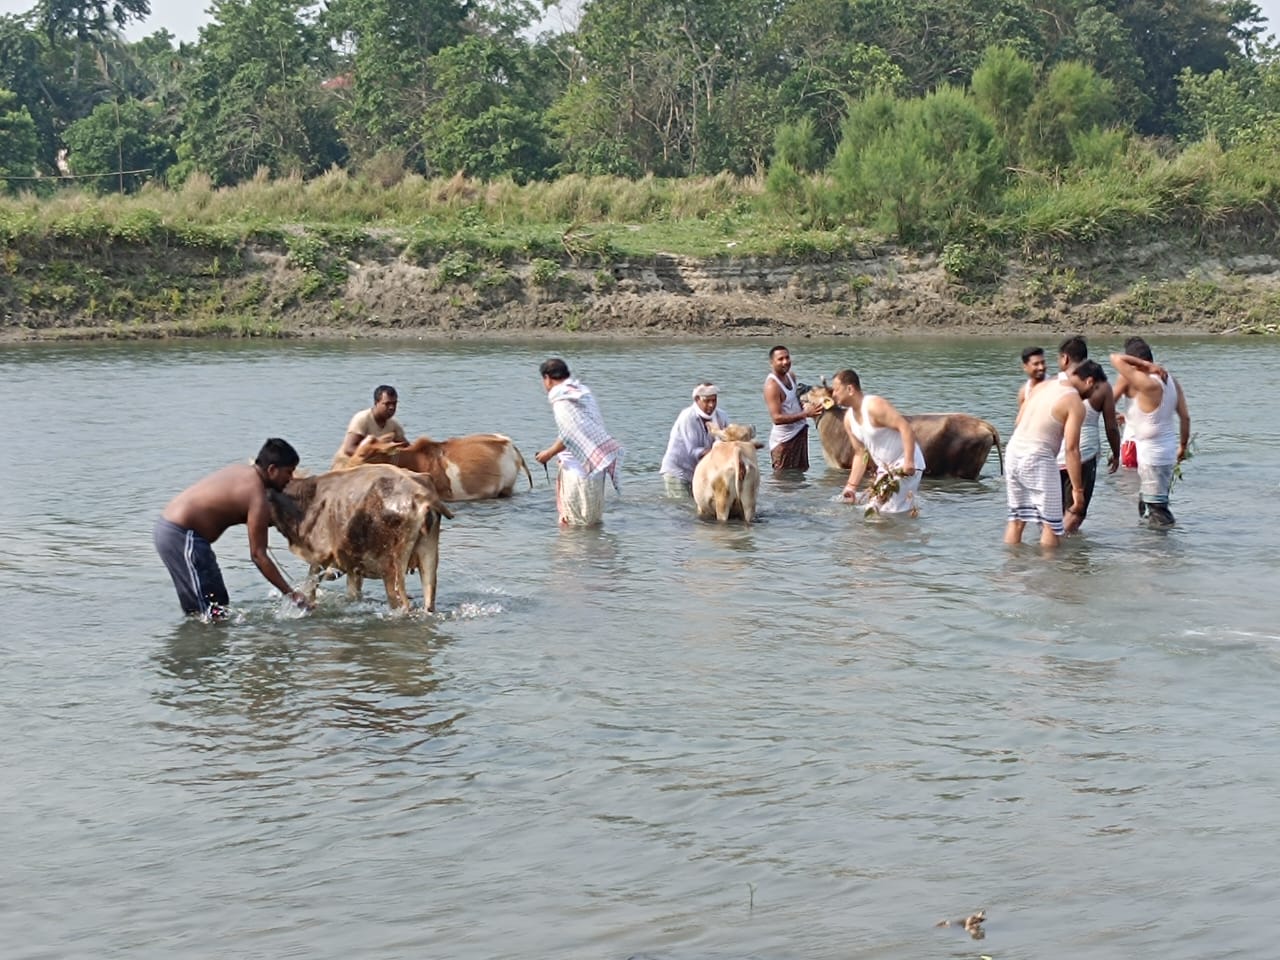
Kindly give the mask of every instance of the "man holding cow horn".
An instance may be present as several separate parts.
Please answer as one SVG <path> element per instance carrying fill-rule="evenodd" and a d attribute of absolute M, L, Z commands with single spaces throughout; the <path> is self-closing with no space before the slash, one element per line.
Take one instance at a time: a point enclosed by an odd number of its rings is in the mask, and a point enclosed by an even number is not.
<path fill-rule="evenodd" d="M 398 404 L 398 394 L 393 386 L 384 384 L 376 387 L 373 394 L 374 406 L 358 412 L 350 419 L 342 444 L 334 456 L 330 469 L 338 469 L 344 467 L 360 445 L 368 438 L 380 439 L 387 438 L 406 445 L 407 440 L 404 430 L 395 417 Z"/>
<path fill-rule="evenodd" d="M 210 620 L 225 619 L 229 598 L 212 545 L 230 526 L 244 523 L 248 528 L 250 557 L 266 580 L 299 607 L 308 607 L 305 596 L 291 587 L 267 552 L 270 521 L 268 490 L 283 491 L 292 478 L 300 459 L 293 446 L 280 438 L 270 438 L 264 443 L 253 464 L 233 463 L 199 480 L 171 500 L 156 523 L 153 536 L 155 546 L 171 577 L 184 613 Z"/>

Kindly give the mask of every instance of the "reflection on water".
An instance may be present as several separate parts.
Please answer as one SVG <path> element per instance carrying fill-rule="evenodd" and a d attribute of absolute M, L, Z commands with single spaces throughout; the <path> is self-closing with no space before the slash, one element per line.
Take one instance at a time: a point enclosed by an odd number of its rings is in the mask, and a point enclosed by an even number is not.
<path fill-rule="evenodd" d="M 1269 749 L 1280 663 L 1275 481 L 1280 462 L 1278 347 L 1255 341 L 1170 342 L 1159 349 L 1186 386 L 1202 449 L 1173 493 L 1177 528 L 1152 532 L 1136 523 L 1134 475 L 1102 476 L 1084 531 L 1055 551 L 1003 545 L 1004 486 L 993 465 L 978 482 L 925 480 L 921 517 L 873 519 L 834 499 L 845 477 L 820 462 L 805 477 L 762 475 L 758 524 L 699 522 L 688 501 L 669 499 L 655 469 L 689 384 L 711 377 L 737 419 L 762 421 L 768 343 L 717 343 L 433 345 L 141 344 L 0 351 L 5 409 L 21 409 L 40 384 L 65 383 L 39 421 L 9 420 L 9 448 L 42 450 L 42 458 L 0 458 L 0 574 L 5 851 L 0 938 L 12 957 L 411 957 L 868 957 L 975 956 L 972 941 L 934 923 L 987 908 L 986 955 L 1048 957 L 1070 942 L 1094 957 L 1267 956 L 1280 870 L 1269 850 L 1280 783 Z M 603 529 L 558 529 L 552 488 L 543 477 L 508 501 L 460 505 L 442 532 L 438 613 L 390 614 L 377 582 L 358 603 L 328 583 L 313 614 L 290 620 L 250 562 L 242 528 L 216 544 L 236 609 L 228 624 L 184 623 L 148 536 L 155 514 L 180 486 L 280 434 L 321 467 L 374 382 L 396 383 L 408 431 L 442 435 L 501 430 L 531 456 L 552 429 L 535 367 L 550 352 L 567 355 L 629 451 L 622 497 L 610 496 Z M 792 349 L 804 379 L 852 364 L 904 409 L 968 409 L 1010 430 L 1022 343 L 840 340 Z M 1208 387 L 1246 374 L 1257 389 L 1253 408 L 1220 402 Z M 166 424 L 152 433 L 134 426 L 157 391 L 170 402 Z M 507 384 L 477 405 L 457 383 Z M 49 420 L 73 443 L 45 444 L 36 431 Z M 58 497 L 32 497 L 58 477 Z M 300 572 L 272 535 L 290 577 Z"/>

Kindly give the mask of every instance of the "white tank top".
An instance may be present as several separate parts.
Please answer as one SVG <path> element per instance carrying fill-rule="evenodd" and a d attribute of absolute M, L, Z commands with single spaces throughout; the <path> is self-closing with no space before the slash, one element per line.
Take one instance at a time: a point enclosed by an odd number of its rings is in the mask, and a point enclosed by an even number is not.
<path fill-rule="evenodd" d="M 1155 380 L 1161 383 L 1163 389 L 1160 403 L 1153 412 L 1142 411 L 1136 397 L 1130 402 L 1125 421 L 1132 425 L 1139 463 L 1153 466 L 1177 463 L 1178 431 L 1176 412 L 1180 389 L 1171 374 L 1167 382 L 1160 381 L 1158 375 L 1148 374 Z"/>
<path fill-rule="evenodd" d="M 797 396 L 798 381 L 794 375 L 790 374 L 791 382 L 790 387 L 771 372 L 767 379 L 777 383 L 783 395 L 782 414 L 797 414 L 802 412 L 803 408 Z M 769 437 L 769 449 L 772 449 L 796 436 L 808 426 L 805 419 L 786 424 L 773 424 Z"/>
<path fill-rule="evenodd" d="M 1081 462 L 1083 463 L 1098 456 L 1101 450 L 1100 421 L 1101 411 L 1097 410 L 1087 398 L 1084 402 L 1085 414 L 1081 429 L 1079 445 Z M 1057 461 L 1060 467 L 1065 466 L 1065 449 L 1061 448 L 1058 454 Z M 1067 379 L 1066 372 L 1059 372 L 1058 380 L 1065 383 Z"/>
<path fill-rule="evenodd" d="M 902 437 L 898 430 L 888 427 L 875 426 L 871 424 L 867 408 L 868 401 L 875 395 L 864 395 L 861 409 L 858 433 L 863 443 L 879 470 L 884 471 L 894 468 L 901 468 L 904 464 L 904 447 Z M 916 443 L 914 449 L 914 463 L 917 473 L 923 473 L 926 465 L 920 445 Z"/>

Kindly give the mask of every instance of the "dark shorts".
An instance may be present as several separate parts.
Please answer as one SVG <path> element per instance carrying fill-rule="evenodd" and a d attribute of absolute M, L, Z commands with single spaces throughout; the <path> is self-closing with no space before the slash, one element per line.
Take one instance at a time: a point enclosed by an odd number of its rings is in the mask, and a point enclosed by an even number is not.
<path fill-rule="evenodd" d="M 230 601 L 215 555 L 209 543 L 193 531 L 161 518 L 156 522 L 153 533 L 155 547 L 170 574 L 184 613 L 216 618 Z"/>
<path fill-rule="evenodd" d="M 1081 473 L 1084 490 L 1085 508 L 1081 515 L 1082 519 L 1086 516 L 1090 505 L 1096 482 L 1098 455 L 1081 463 Z M 1066 469 L 1060 469 L 1063 509 L 1067 509 L 1073 502 L 1070 478 Z"/>
<path fill-rule="evenodd" d="M 807 471 L 809 467 L 808 444 L 809 432 L 807 424 L 804 429 L 789 440 L 784 442 L 773 448 L 770 452 L 772 469 L 776 471 L 789 470 Z"/>

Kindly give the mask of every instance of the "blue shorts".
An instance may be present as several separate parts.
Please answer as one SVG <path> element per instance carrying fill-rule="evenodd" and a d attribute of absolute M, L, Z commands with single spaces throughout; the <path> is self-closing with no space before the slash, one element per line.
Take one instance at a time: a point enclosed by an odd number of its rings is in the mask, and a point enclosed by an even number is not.
<path fill-rule="evenodd" d="M 215 555 L 209 542 L 193 531 L 179 526 L 161 517 L 155 524 L 153 535 L 155 547 L 170 574 L 184 613 L 216 618 L 222 615 L 222 608 L 229 604 L 229 599 Z"/>

